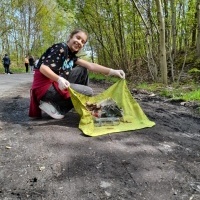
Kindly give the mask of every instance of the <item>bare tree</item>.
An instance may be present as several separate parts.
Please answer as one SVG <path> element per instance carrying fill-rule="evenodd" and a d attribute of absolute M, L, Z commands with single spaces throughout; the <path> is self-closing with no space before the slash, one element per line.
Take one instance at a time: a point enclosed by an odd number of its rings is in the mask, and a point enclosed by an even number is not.
<path fill-rule="evenodd" d="M 161 79 L 164 84 L 167 84 L 168 81 L 167 76 L 167 67 L 166 54 L 165 37 L 165 23 L 162 8 L 161 0 L 156 0 L 157 12 L 157 13 L 159 28 L 159 60 L 161 72 Z"/>
<path fill-rule="evenodd" d="M 200 0 L 197 0 L 196 8 L 197 10 L 197 46 L 196 44 L 197 50 L 197 56 L 200 57 Z"/>

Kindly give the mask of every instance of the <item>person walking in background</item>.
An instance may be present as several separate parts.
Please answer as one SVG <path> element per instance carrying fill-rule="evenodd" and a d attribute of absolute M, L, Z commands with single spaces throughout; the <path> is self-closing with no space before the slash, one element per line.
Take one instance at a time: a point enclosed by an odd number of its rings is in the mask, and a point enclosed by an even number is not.
<path fill-rule="evenodd" d="M 37 65 L 35 69 L 34 77 L 31 89 L 30 103 L 29 112 L 29 117 L 41 117 L 41 111 L 43 111 L 55 119 L 62 119 L 68 111 L 72 109 L 73 106 L 68 88 L 70 87 L 76 91 L 83 94 L 88 96 L 92 96 L 93 92 L 92 88 L 88 86 L 88 71 L 98 72 L 105 75 L 114 76 L 125 79 L 125 74 L 123 70 L 117 70 L 106 67 L 95 63 L 89 62 L 78 57 L 76 54 L 83 48 L 87 41 L 88 36 L 86 32 L 78 29 L 73 31 L 66 42 L 59 43 L 55 44 L 47 49 L 45 53 L 41 56 Z"/>
<path fill-rule="evenodd" d="M 30 73 L 33 73 L 35 62 L 34 58 L 32 57 L 34 56 L 29 56 L 29 63 L 30 69 Z"/>
<path fill-rule="evenodd" d="M 28 73 L 29 61 L 28 56 L 26 56 L 24 61 L 26 72 L 27 73 Z"/>
<path fill-rule="evenodd" d="M 10 67 L 11 62 L 9 57 L 8 54 L 5 54 L 5 55 L 2 60 L 3 65 L 5 70 L 5 74 L 11 74 L 9 67 Z"/>

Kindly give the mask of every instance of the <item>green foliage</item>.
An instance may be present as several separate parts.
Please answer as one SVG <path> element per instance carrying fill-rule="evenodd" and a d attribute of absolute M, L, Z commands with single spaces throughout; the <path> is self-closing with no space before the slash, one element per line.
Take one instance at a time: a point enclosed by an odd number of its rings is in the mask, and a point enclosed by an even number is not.
<path fill-rule="evenodd" d="M 72 23 L 74 22 L 74 15 L 72 11 L 68 10 L 69 1 L 59 0 L 60 5 L 54 0 L 18 0 L 16 1 L 4 1 L 4 3 L 0 3 L 1 6 L 0 11 L 1 20 L 0 31 L 0 43 L 2 44 L 2 48 L 0 48 L 0 54 L 8 53 L 11 56 L 15 56 L 12 58 L 18 62 L 23 60 L 25 55 L 30 54 L 34 56 L 40 56 L 48 47 L 54 43 L 58 42 L 62 42 L 67 40 L 67 33 L 68 33 Z"/>
<path fill-rule="evenodd" d="M 184 57 L 186 52 L 182 51 L 178 53 L 175 61 L 177 66 L 179 67 L 177 68 L 181 68 L 184 62 Z M 188 64 L 193 62 L 194 60 L 194 53 L 187 53 L 187 55 L 185 63 Z"/>
<path fill-rule="evenodd" d="M 193 68 L 189 70 L 188 73 L 192 75 L 192 77 L 195 81 L 199 81 L 200 79 L 200 70 L 196 68 Z"/>
<path fill-rule="evenodd" d="M 195 73 L 200 73 L 200 70 L 196 68 L 193 68 L 188 71 L 188 72 L 192 74 Z"/>
<path fill-rule="evenodd" d="M 195 68 L 196 66 L 199 67 L 200 65 L 200 58 L 195 58 L 193 63 L 194 63 Z"/>
<path fill-rule="evenodd" d="M 106 79 L 104 75 L 100 74 L 98 74 L 90 72 L 89 74 L 89 78 L 92 80 L 94 80 L 101 81 Z"/>
<path fill-rule="evenodd" d="M 21 64 L 17 66 L 18 65 L 15 65 L 11 64 L 10 69 L 11 72 L 16 73 L 25 73 L 25 68 L 24 63 L 21 63 Z M 5 72 L 3 65 L 0 65 L 0 74 L 4 74 Z"/>
<path fill-rule="evenodd" d="M 196 90 L 186 93 L 182 94 L 182 98 L 186 100 L 187 101 L 200 101 L 200 89 L 196 89 Z"/>
<path fill-rule="evenodd" d="M 161 84 L 157 83 L 152 84 L 143 82 L 143 83 L 138 84 L 137 87 L 139 89 L 145 89 L 146 91 L 146 89 L 151 92 L 156 92 L 160 90 L 160 88 L 165 87 Z"/>
<path fill-rule="evenodd" d="M 175 99 L 180 99 L 186 101 L 196 101 L 200 102 L 200 89 L 198 84 L 195 84 L 191 83 L 187 85 L 177 86 L 179 85 L 174 85 L 166 87 L 166 86 L 159 84 L 152 84 L 142 83 L 137 86 L 138 89 L 143 89 L 148 91 L 153 92 L 164 97 Z"/>
<path fill-rule="evenodd" d="M 144 1 L 142 5 L 139 1 L 93 0 L 73 0 L 69 1 L 63 0 L 20 0 L 10 1 L 2 0 L 0 3 L 0 14 L 1 18 L 0 31 L 0 44 L 1 42 L 0 54 L 8 53 L 13 60 L 16 60 L 16 65 L 23 61 L 24 55 L 29 53 L 35 56 L 39 56 L 52 44 L 58 42 L 66 41 L 68 33 L 74 28 L 84 28 L 89 34 L 88 46 L 90 51 L 93 52 L 93 59 L 100 64 L 113 68 L 120 68 L 130 74 L 135 72 L 137 66 L 141 73 L 136 73 L 136 80 L 141 81 L 141 77 L 148 81 L 147 76 L 154 71 L 158 72 L 158 81 L 160 72 L 158 56 L 159 38 L 159 32 L 156 1 Z M 178 76 L 184 62 L 184 55 L 187 54 L 184 72 L 188 70 L 191 66 L 198 69 L 200 63 L 200 59 L 196 59 L 196 49 L 195 44 L 197 44 L 198 32 L 197 20 L 195 13 L 198 11 L 196 7 L 196 1 L 180 0 L 182 1 L 161 1 L 165 16 L 166 40 L 166 45 L 174 60 L 174 75 Z M 136 66 L 141 59 L 145 65 Z M 177 20 L 172 20 L 172 14 L 176 14 L 175 19 Z M 176 35 L 172 30 L 173 26 L 176 30 Z M 173 2 L 174 7 L 170 6 Z"/>
<path fill-rule="evenodd" d="M 200 89 L 195 90 L 193 91 L 187 92 L 183 89 L 179 89 L 177 90 L 175 89 L 170 91 L 168 90 L 164 90 L 160 92 L 160 95 L 170 98 L 175 99 L 180 99 L 184 101 L 199 101 L 200 103 Z"/>
<path fill-rule="evenodd" d="M 135 13 L 131 3 L 127 1 L 123 1 L 91 0 L 81 1 L 81 0 L 77 2 L 76 14 L 77 22 L 83 26 L 87 30 L 90 35 L 89 40 L 90 44 L 92 44 L 93 48 L 98 59 L 98 63 L 107 66 L 114 68 L 119 68 L 125 69 L 129 68 L 133 66 L 134 60 L 135 55 L 140 55 L 142 51 L 144 54 L 144 45 L 141 45 L 140 37 L 144 42 L 145 36 L 141 34 L 141 28 L 138 24 L 142 20 Z M 138 23 L 130 23 L 134 20 L 134 21 Z M 130 11 L 130 5 L 132 9 Z M 135 54 L 135 48 L 137 49 Z"/>
<path fill-rule="evenodd" d="M 89 79 L 94 81 L 101 82 L 110 83 L 114 83 L 118 81 L 120 79 L 115 77 L 110 76 L 106 76 L 102 74 L 99 74 L 91 72 L 89 74 Z"/>

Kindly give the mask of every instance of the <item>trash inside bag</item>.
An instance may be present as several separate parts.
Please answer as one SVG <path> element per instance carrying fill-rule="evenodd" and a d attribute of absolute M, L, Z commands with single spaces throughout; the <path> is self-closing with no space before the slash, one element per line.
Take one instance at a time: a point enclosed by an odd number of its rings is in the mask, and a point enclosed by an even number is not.
<path fill-rule="evenodd" d="M 93 117 L 94 126 L 101 126 L 118 125 L 120 122 L 120 117 L 124 116 L 123 115 L 123 109 L 119 108 L 119 107 L 115 101 L 111 98 L 110 98 L 103 100 L 104 101 L 94 103 L 86 102 L 86 107 Z"/>
<path fill-rule="evenodd" d="M 83 131 L 83 133 L 89 136 L 97 136 L 112 133 L 135 130 L 154 126 L 155 124 L 154 122 L 149 120 L 139 105 L 133 97 L 130 92 L 128 88 L 125 80 L 120 80 L 108 88 L 108 89 L 97 95 L 92 97 L 86 96 L 75 91 L 71 87 L 70 90 L 71 98 L 76 111 L 80 116 L 79 128 Z"/>

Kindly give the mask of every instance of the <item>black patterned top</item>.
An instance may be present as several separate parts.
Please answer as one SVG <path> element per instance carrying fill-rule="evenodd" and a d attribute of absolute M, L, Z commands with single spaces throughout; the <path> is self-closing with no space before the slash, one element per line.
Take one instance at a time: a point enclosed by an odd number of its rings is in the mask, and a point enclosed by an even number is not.
<path fill-rule="evenodd" d="M 77 57 L 74 52 L 73 54 L 67 45 L 66 43 L 57 43 L 47 49 L 45 53 L 41 56 L 36 67 L 34 68 L 39 69 L 42 63 L 43 64 L 47 66 L 58 75 L 64 75 L 62 74 L 68 75 L 69 71 L 74 67 L 75 67 L 75 62 L 77 61 L 78 57 Z"/>

